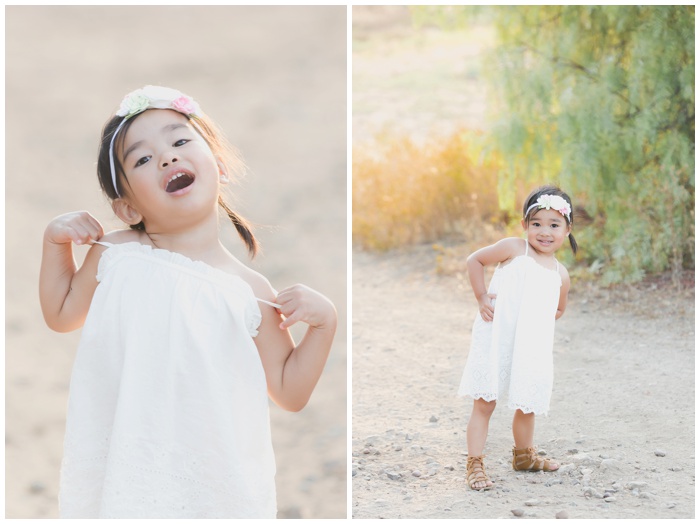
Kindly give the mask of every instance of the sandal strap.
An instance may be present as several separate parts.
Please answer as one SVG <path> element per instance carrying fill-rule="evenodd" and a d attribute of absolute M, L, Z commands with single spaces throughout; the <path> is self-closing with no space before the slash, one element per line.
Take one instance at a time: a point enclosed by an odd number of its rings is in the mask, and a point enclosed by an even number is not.
<path fill-rule="evenodd" d="M 485 472 L 483 461 L 484 455 L 479 456 L 468 456 L 467 461 L 467 478 L 466 480 L 471 489 L 485 489 L 475 487 L 478 482 L 488 483 L 490 480 Z"/>
<path fill-rule="evenodd" d="M 513 468 L 518 471 L 553 471 L 550 464 L 550 459 L 538 456 L 535 447 L 530 447 L 526 448 L 520 449 L 513 448 Z"/>

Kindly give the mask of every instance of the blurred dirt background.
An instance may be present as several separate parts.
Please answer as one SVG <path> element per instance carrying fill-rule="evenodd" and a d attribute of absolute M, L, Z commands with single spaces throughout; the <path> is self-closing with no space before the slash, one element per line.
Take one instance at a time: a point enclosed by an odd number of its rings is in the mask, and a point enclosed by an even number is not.
<path fill-rule="evenodd" d="M 38 275 L 43 231 L 49 221 L 59 214 L 84 208 L 94 214 L 108 230 L 123 227 L 101 194 L 94 167 L 101 128 L 126 93 L 147 84 L 172 86 L 194 97 L 242 153 L 248 167 L 248 174 L 235 189 L 236 209 L 255 224 L 264 252 L 250 264 L 280 289 L 300 281 L 326 294 L 336 305 L 341 322 L 326 369 L 308 406 L 298 415 L 271 408 L 273 439 L 277 460 L 279 518 L 343 518 L 347 515 L 346 218 L 346 108 L 346 7 L 264 7 L 222 6 L 74 7 L 5 7 L 6 35 L 6 462 L 6 518 L 57 518 L 57 490 L 70 371 L 80 332 L 60 335 L 45 327 L 38 302 Z M 247 258 L 233 230 L 222 220 L 222 239 L 238 257 Z"/>

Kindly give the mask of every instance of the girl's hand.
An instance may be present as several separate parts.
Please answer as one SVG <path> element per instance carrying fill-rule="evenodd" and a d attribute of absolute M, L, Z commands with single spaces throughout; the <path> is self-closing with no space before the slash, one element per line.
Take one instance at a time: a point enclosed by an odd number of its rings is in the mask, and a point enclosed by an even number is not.
<path fill-rule="evenodd" d="M 99 239 L 104 235 L 104 231 L 100 222 L 86 211 L 80 211 L 61 215 L 53 219 L 48 225 L 44 235 L 46 241 L 56 244 L 64 244 L 72 242 L 78 245 L 86 244 Z"/>
<path fill-rule="evenodd" d="M 275 300 L 279 314 L 263 309 L 263 323 L 255 340 L 265 372 L 269 396 L 278 406 L 290 411 L 298 411 L 305 406 L 320 377 L 331 349 L 337 325 L 337 313 L 331 301 L 319 293 L 303 285 L 298 284 L 280 291 Z M 308 328 L 299 344 L 296 344 L 287 328 L 298 322 L 308 323 Z M 263 281 L 269 292 L 269 282 Z M 280 314 L 285 317 L 280 324 Z"/>
<path fill-rule="evenodd" d="M 496 299 L 496 295 L 487 293 L 482 295 L 478 300 L 479 306 L 479 311 L 481 316 L 484 321 L 489 322 L 493 321 L 494 313 L 494 306 L 491 301 Z"/>
<path fill-rule="evenodd" d="M 330 300 L 314 290 L 301 284 L 297 284 L 281 291 L 277 296 L 276 301 L 280 306 L 279 310 L 286 319 L 278 326 L 282 329 L 286 329 L 300 321 L 306 323 L 312 328 L 321 329 L 328 327 L 335 327 L 337 316 L 335 308 Z"/>
<path fill-rule="evenodd" d="M 87 212 L 73 212 L 54 218 L 48 225 L 44 233 L 42 258 L 39 282 L 41 307 L 46 323 L 51 329 L 61 332 L 67 332 L 82 327 L 88 312 L 92 298 L 97 285 L 96 274 L 103 247 L 95 246 L 88 251 L 82 264 L 79 269 L 73 255 L 72 242 L 79 244 L 86 244 L 93 240 L 101 238 L 104 234 L 101 224 Z"/>

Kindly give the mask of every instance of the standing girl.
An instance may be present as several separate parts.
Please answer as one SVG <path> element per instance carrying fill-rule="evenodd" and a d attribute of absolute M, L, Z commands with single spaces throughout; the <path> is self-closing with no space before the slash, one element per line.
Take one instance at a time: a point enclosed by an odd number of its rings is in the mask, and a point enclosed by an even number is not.
<path fill-rule="evenodd" d="M 471 285 L 479 305 L 479 311 L 473 327 L 471 346 L 458 394 L 474 397 L 473 409 L 467 428 L 467 482 L 471 489 L 489 489 L 493 484 L 486 475 L 483 462 L 483 451 L 487 437 L 489 421 L 500 395 L 507 394 L 508 407 L 515 410 L 512 429 L 515 444 L 512 465 L 515 470 L 538 471 L 555 471 L 559 466 L 537 455 L 533 442 L 535 415 L 548 413 L 553 381 L 552 354 L 555 322 L 565 311 L 570 283 L 567 270 L 554 256 L 568 236 L 573 253 L 577 252 L 577 245 L 571 233 L 572 207 L 570 197 L 555 186 L 544 186 L 532 192 L 524 203 L 522 224 L 527 238 L 508 238 L 478 250 L 469 256 L 467 264 Z M 498 264 L 487 292 L 484 276 L 484 265 Z"/>
<path fill-rule="evenodd" d="M 268 396 L 282 408 L 296 412 L 306 404 L 321 374 L 331 346 L 337 323 L 335 308 L 326 297 L 300 284 L 276 293 L 265 278 L 236 259 L 219 241 L 218 207 L 224 209 L 253 257 L 258 244 L 247 222 L 228 207 L 220 192 L 239 164 L 221 134 L 192 99 L 173 89 L 147 86 L 128 95 L 103 130 L 97 168 L 99 181 L 115 212 L 131 228 L 104 234 L 101 224 L 86 212 L 69 213 L 52 220 L 45 231 L 40 279 L 40 299 L 47 326 L 61 333 L 83 327 L 71 380 L 61 476 L 60 513 L 63 518 L 272 518 L 276 517 L 275 465 L 269 430 Z M 298 321 L 309 325 L 303 340 L 296 346 L 287 329 Z M 73 259 L 72 244 L 93 244 L 79 269 Z"/>

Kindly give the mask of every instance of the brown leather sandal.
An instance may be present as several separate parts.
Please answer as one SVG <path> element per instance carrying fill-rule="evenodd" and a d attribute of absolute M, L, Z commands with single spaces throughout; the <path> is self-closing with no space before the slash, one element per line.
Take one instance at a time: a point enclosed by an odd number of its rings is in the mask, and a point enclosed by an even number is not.
<path fill-rule="evenodd" d="M 513 469 L 517 471 L 543 471 L 547 472 L 556 471 L 558 467 L 553 467 L 549 459 L 538 456 L 535 447 L 529 447 L 527 448 L 519 449 L 513 448 L 513 462 L 512 460 Z"/>
<path fill-rule="evenodd" d="M 485 473 L 483 461 L 484 455 L 479 456 L 467 456 L 467 471 L 466 482 L 472 490 L 490 490 L 493 484 Z M 480 487 L 475 487 L 478 482 L 486 483 L 486 486 Z"/>

